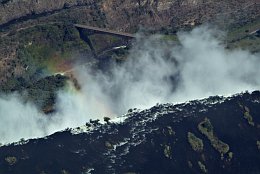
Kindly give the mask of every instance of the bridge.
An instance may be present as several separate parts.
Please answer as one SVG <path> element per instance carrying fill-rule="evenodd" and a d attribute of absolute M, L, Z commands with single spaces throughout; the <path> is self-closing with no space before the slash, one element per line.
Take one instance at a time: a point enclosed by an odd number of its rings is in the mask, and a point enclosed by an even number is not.
<path fill-rule="evenodd" d="M 104 34 L 116 36 L 123 37 L 131 39 L 135 38 L 136 36 L 132 34 L 128 33 L 121 32 L 115 31 L 110 30 L 96 27 L 88 26 L 86 25 L 74 24 L 75 27 L 79 29 L 82 29 L 90 31 L 90 35 L 95 34 Z"/>
<path fill-rule="evenodd" d="M 136 36 L 132 34 L 128 33 L 120 32 L 106 29 L 102 28 L 95 27 L 84 25 L 78 24 L 74 24 L 74 28 L 75 27 L 78 29 L 81 39 L 85 41 L 89 46 L 91 50 L 94 57 L 98 58 L 98 55 L 93 45 L 89 36 L 96 34 L 101 34 L 114 36 L 122 38 L 126 41 L 127 45 L 129 41 L 137 37 Z"/>

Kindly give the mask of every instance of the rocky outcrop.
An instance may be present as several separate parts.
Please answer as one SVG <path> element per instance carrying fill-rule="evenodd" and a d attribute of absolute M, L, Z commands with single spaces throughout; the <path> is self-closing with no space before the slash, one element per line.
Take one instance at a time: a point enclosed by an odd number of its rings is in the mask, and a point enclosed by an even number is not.
<path fill-rule="evenodd" d="M 135 109 L 130 111 L 125 115 L 116 119 L 120 122 L 111 121 L 106 124 L 101 124 L 97 121 L 92 121 L 81 127 L 73 129 L 67 129 L 44 138 L 28 140 L 29 141 L 22 140 L 7 146 L 0 147 L 0 173 L 7 173 L 25 174 L 44 173 L 72 173 L 79 174 L 83 173 L 102 174 L 120 173 L 124 174 L 131 173 L 140 173 L 144 174 L 149 173 L 188 173 L 192 174 L 203 173 L 217 174 L 222 173 L 230 174 L 237 173 L 259 173 L 260 169 L 259 143 L 258 141 L 260 134 L 260 118 L 258 113 L 260 112 L 260 92 L 256 91 L 252 93 L 239 94 L 228 98 L 215 96 L 207 99 L 193 101 L 178 105 L 168 104 L 157 105 L 149 109 L 141 111 Z M 247 106 L 255 120 L 256 125 L 251 127 L 243 117 L 244 110 L 240 106 Z M 214 135 L 214 139 L 218 141 L 222 140 L 226 143 L 224 147 L 222 143 L 212 144 L 211 135 Z M 228 153 L 220 153 L 218 149 L 228 146 Z M 201 125 L 206 131 L 207 136 L 199 130 Z M 187 135 L 193 133 L 192 141 Z M 205 124 L 205 117 L 207 119 L 210 124 Z M 214 134 L 210 131 L 214 130 Z"/>
<path fill-rule="evenodd" d="M 169 35 L 173 35 L 181 29 L 188 30 L 202 23 L 207 22 L 217 23 L 221 27 L 227 28 L 232 24 L 237 24 L 241 26 L 250 25 L 250 21 L 256 21 L 260 13 L 260 3 L 256 0 L 221 0 L 211 0 L 207 1 L 203 0 L 54 0 L 0 0 L 0 90 L 3 83 L 10 79 L 14 79 L 25 74 L 36 73 L 31 68 L 43 63 L 42 60 L 50 60 L 54 57 L 61 57 L 65 54 L 68 55 L 72 52 L 84 52 L 84 54 L 89 54 L 89 50 L 87 45 L 82 44 L 79 36 L 72 24 L 77 23 L 125 32 L 134 33 L 143 28 L 149 29 L 152 33 L 157 32 Z M 95 36 L 95 39 L 103 43 L 111 43 L 110 41 L 115 39 L 104 39 L 105 41 Z M 36 62 L 31 66 L 26 66 L 31 62 Z M 15 82 L 10 82 L 11 87 Z M 232 38 L 237 40 L 242 38 Z M 258 51 L 258 48 L 253 49 Z M 40 62 L 37 60 L 41 58 Z"/>
<path fill-rule="evenodd" d="M 220 1 L 212 0 L 208 1 L 202 0 L 136 0 L 121 0 L 105 1 L 105 0 L 101 2 L 103 11 L 106 15 L 106 18 L 109 26 L 125 31 L 134 31 L 141 25 L 152 28 L 156 30 L 163 28 L 171 28 L 172 30 L 176 30 L 186 28 L 190 28 L 205 22 L 211 21 L 210 22 L 214 21 L 221 25 L 225 18 L 225 24 L 235 23 L 239 23 L 241 20 L 245 21 L 249 19 L 253 19 L 257 17 L 260 10 L 260 4 L 255 0 L 243 1 L 243 0 L 238 3 L 237 1 L 230 1 L 224 0 Z"/>
<path fill-rule="evenodd" d="M 246 1 L 242 0 L 239 2 L 233 0 L 231 1 L 223 0 L 220 2 L 216 0 L 207 1 L 203 0 L 124 0 L 58 0 L 54 1 L 50 0 L 3 0 L 0 3 L 0 26 L 4 26 L 4 24 L 10 23 L 28 17 L 28 16 L 35 17 L 40 14 L 45 15 L 64 9 L 69 9 L 75 7 L 96 5 L 98 4 L 100 10 L 103 11 L 108 21 L 108 26 L 114 29 L 134 31 L 138 25 L 144 25 L 150 27 L 162 27 L 171 26 L 178 28 L 187 25 L 196 25 L 206 21 L 219 18 L 222 15 L 229 16 L 230 21 L 235 18 L 246 16 L 256 17 L 259 12 L 259 3 L 255 0 Z M 237 13 L 239 13 L 239 15 L 232 16 Z"/>
<path fill-rule="evenodd" d="M 96 1 L 92 0 L 54 0 L 56 1 L 50 0 L 11 0 L 4 3 L 0 3 L 0 25 L 3 24 L 10 22 L 10 21 L 18 19 L 27 16 L 34 15 L 51 12 L 63 9 L 70 8 L 76 6 L 87 6 L 92 4 Z"/>

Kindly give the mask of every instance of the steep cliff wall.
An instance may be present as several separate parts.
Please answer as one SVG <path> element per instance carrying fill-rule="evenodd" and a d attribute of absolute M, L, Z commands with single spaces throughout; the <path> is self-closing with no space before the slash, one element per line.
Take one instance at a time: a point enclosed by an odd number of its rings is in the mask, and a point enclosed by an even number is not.
<path fill-rule="evenodd" d="M 205 22 L 217 23 L 221 27 L 229 31 L 229 26 L 233 24 L 243 26 L 259 19 L 260 9 L 260 3 L 256 0 L 220 0 L 212 0 L 208 1 L 202 0 L 54 0 L 0 0 L 0 81 L 2 85 L 8 79 L 16 78 L 25 74 L 35 73 L 37 69 L 29 69 L 40 64 L 42 65 L 52 59 L 73 53 L 81 53 L 88 54 L 88 46 L 81 41 L 79 35 L 72 24 L 77 23 L 120 31 L 134 33 L 143 27 L 150 29 L 154 32 L 158 32 L 170 35 L 181 29 L 188 30 Z M 259 22 L 252 27 L 257 29 Z M 28 68 L 28 63 L 33 65 Z"/>
<path fill-rule="evenodd" d="M 59 10 L 73 7 L 78 6 L 88 6 L 95 3 L 94 2 L 93 0 L 54 0 L 56 1 L 48 0 L 10 0 L 5 3 L 1 3 L 0 6 L 0 25 L 22 17 L 44 13 L 51 12 Z"/>

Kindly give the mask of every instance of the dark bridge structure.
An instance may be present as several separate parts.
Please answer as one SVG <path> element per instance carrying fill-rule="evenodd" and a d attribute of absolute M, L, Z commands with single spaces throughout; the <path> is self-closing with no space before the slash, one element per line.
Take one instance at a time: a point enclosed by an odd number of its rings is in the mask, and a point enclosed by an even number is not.
<path fill-rule="evenodd" d="M 89 46 L 92 52 L 93 56 L 97 58 L 98 56 L 98 55 L 93 45 L 89 36 L 97 34 L 100 34 L 109 35 L 122 38 L 125 42 L 126 45 L 128 45 L 131 40 L 135 38 L 136 38 L 136 36 L 132 34 L 128 33 L 120 32 L 106 29 L 102 28 L 95 27 L 84 25 L 78 24 L 74 24 L 74 28 L 75 27 L 78 29 L 81 39 L 83 39 Z"/>

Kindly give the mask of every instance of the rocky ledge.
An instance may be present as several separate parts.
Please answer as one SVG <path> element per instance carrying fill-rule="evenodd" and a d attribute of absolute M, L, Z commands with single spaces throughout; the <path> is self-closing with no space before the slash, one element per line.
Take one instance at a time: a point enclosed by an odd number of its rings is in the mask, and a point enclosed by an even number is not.
<path fill-rule="evenodd" d="M 229 97 L 224 97 L 216 96 L 201 100 L 192 101 L 181 104 L 159 104 L 149 109 L 145 110 L 130 109 L 127 114 L 112 121 L 106 120 L 107 124 L 102 124 L 97 121 L 92 121 L 81 127 L 73 129 L 67 129 L 44 138 L 29 140 L 11 144 L 0 148 L 0 173 L 116 173 L 201 173 L 256 173 L 260 171 L 260 130 L 260 91 L 239 94 Z"/>

